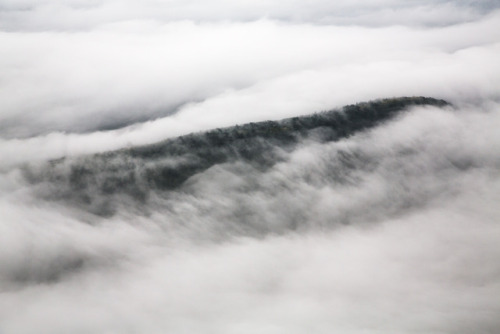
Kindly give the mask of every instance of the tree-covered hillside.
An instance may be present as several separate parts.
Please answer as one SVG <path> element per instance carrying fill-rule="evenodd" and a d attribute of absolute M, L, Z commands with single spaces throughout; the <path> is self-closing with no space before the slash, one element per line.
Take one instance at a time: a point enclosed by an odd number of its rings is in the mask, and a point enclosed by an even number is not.
<path fill-rule="evenodd" d="M 424 97 L 404 97 L 379 100 L 351 105 L 338 109 L 276 121 L 257 122 L 182 136 L 155 144 L 77 158 L 66 158 L 50 162 L 41 168 L 26 167 L 25 176 L 31 183 L 39 183 L 42 196 L 76 203 L 99 215 L 109 215 L 114 213 L 112 202 L 115 197 L 127 198 L 134 203 L 139 204 L 147 201 L 152 192 L 161 193 L 180 188 L 192 176 L 218 164 L 237 161 L 248 163 L 262 171 L 283 159 L 283 152 L 291 151 L 303 140 L 325 142 L 339 140 L 355 133 L 375 126 L 391 118 L 412 106 L 423 105 L 442 107 L 448 105 L 447 101 Z"/>

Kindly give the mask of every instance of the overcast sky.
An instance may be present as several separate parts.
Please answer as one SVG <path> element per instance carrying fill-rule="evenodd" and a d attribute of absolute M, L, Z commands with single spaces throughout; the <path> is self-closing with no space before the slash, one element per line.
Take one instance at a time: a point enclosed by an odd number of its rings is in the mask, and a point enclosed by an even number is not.
<path fill-rule="evenodd" d="M 500 194 L 500 2 L 495 0 L 465 1 L 415 0 L 278 0 L 274 1 L 252 0 L 0 0 L 0 334 L 53 333 L 499 333 L 500 231 L 498 226 Z M 421 95 L 449 100 L 455 108 L 416 108 L 396 121 L 332 144 L 304 143 L 294 152 L 283 153 L 284 160 L 267 171 L 258 171 L 241 162 L 214 167 L 192 179 L 189 190 L 157 197 L 158 203 L 147 203 L 148 216 L 127 209 L 107 219 L 41 196 L 45 188 L 27 183 L 23 176 L 23 165 L 35 167 L 48 160 L 141 145 L 192 132 L 250 122 L 296 116 L 378 98 Z M 341 187 L 327 177 L 336 168 L 345 168 L 341 156 L 355 156 L 377 162 L 376 168 L 353 170 L 353 184 Z M 240 227 L 242 212 L 248 212 L 257 226 L 267 231 L 259 238 L 231 233 Z M 305 228 L 296 232 L 282 228 L 299 215 Z M 355 222 L 348 227 L 338 223 L 347 220 Z M 221 242 L 210 242 L 214 234 Z"/>

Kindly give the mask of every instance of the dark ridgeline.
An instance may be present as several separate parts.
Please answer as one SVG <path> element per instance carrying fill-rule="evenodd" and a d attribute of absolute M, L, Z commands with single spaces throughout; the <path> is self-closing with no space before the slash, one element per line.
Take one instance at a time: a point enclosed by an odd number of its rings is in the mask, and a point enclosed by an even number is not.
<path fill-rule="evenodd" d="M 449 105 L 447 101 L 426 97 L 404 97 L 379 100 L 347 106 L 339 109 L 276 121 L 268 121 L 253 123 L 186 135 L 154 144 L 77 158 L 67 158 L 51 161 L 41 168 L 25 167 L 25 175 L 30 182 L 48 184 L 41 193 L 43 197 L 68 201 L 99 215 L 105 216 L 112 215 L 114 211 L 111 198 L 118 196 L 125 196 L 137 204 L 146 203 L 151 191 L 162 192 L 181 188 L 190 177 L 215 165 L 239 160 L 252 164 L 256 169 L 265 170 L 283 159 L 282 151 L 291 151 L 301 140 L 312 140 L 320 142 L 327 142 L 341 139 L 363 130 L 374 127 L 412 106 L 425 105 L 441 107 Z"/>

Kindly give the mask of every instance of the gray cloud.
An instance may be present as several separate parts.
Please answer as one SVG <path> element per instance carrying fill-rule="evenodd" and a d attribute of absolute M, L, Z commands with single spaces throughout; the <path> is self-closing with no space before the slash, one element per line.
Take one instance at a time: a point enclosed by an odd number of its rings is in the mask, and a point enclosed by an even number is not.
<path fill-rule="evenodd" d="M 76 0 L 55 1 L 45 0 L 10 1 L 3 0 L 0 4 L 0 16 L 1 28 L 8 30 L 46 30 L 91 29 L 97 26 L 114 22 L 141 20 L 168 22 L 182 20 L 209 21 L 252 21 L 264 18 L 290 22 L 322 24 L 339 24 L 381 26 L 400 24 L 405 25 L 441 26 L 477 19 L 499 7 L 496 0 L 466 1 L 426 0 L 409 1 L 393 0 L 336 1 L 314 0 L 306 3 L 294 0 L 270 1 L 247 1 L 243 0 L 233 1 L 222 0 L 198 1 L 163 1 L 149 0 L 140 2 L 108 0 L 82 1 Z"/>

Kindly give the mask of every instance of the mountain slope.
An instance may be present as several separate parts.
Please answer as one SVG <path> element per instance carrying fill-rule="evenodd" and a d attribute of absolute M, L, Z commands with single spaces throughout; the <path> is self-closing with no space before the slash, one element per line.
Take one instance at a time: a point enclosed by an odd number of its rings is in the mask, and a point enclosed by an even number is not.
<path fill-rule="evenodd" d="M 115 211 L 114 200 L 119 197 L 139 206 L 147 202 L 152 192 L 161 193 L 182 188 L 191 177 L 219 164 L 238 161 L 246 163 L 259 170 L 263 171 L 286 158 L 283 153 L 290 152 L 305 141 L 310 141 L 323 143 L 338 140 L 367 129 L 372 128 L 392 118 L 411 107 L 423 105 L 441 107 L 449 105 L 446 101 L 424 97 L 402 97 L 362 103 L 324 112 L 281 120 L 252 123 L 183 136 L 155 144 L 77 158 L 67 158 L 53 161 L 41 167 L 26 167 L 24 175 L 30 183 L 46 185 L 41 187 L 40 196 L 47 198 L 66 201 L 102 216 L 112 215 Z M 353 163 L 354 157 L 344 156 L 344 163 L 348 165 Z"/>

